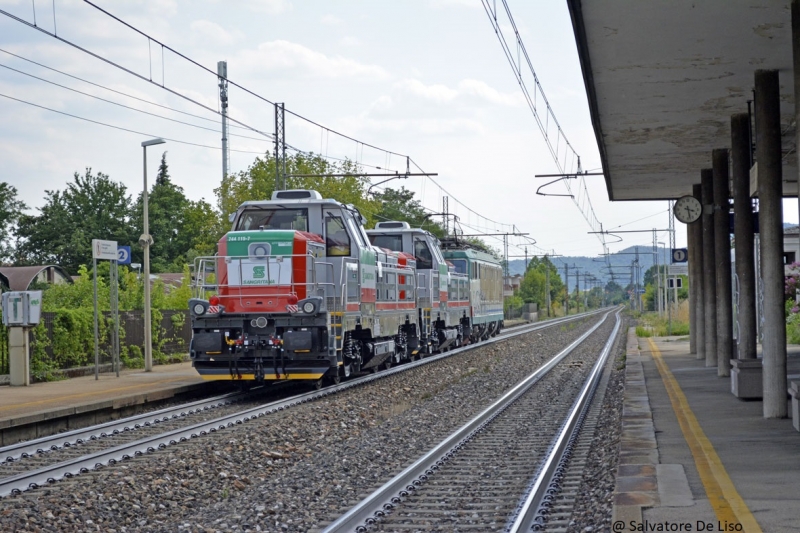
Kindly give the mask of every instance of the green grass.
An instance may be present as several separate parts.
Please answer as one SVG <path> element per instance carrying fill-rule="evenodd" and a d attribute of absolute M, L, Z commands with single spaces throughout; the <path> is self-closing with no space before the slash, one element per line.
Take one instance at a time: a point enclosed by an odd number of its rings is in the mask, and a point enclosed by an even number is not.
<path fill-rule="evenodd" d="M 636 334 L 640 337 L 647 337 L 656 336 L 660 337 L 667 336 L 685 336 L 689 334 L 689 326 L 688 321 L 681 320 L 674 316 L 671 322 L 671 329 L 668 317 L 660 317 L 655 313 L 645 313 L 640 317 L 639 322 L 641 325 L 636 326 Z"/>

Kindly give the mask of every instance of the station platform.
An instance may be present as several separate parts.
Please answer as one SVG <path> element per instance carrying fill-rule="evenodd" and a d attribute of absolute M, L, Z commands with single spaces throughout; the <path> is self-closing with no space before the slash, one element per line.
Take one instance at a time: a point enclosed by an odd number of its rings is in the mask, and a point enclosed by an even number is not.
<path fill-rule="evenodd" d="M 0 447 L 24 439 L 28 439 L 131 415 L 140 410 L 142 405 L 155 402 L 161 402 L 177 396 L 198 393 L 214 386 L 214 383 L 204 382 L 188 362 L 175 364 L 153 366 L 153 372 L 146 372 L 142 369 L 123 370 L 118 378 L 114 373 L 100 374 L 98 380 L 92 375 L 51 382 L 38 383 L 25 387 L 0 386 Z"/>
<path fill-rule="evenodd" d="M 732 395 L 730 378 L 717 377 L 717 367 L 708 368 L 690 352 L 688 340 L 673 338 L 637 338 L 632 327 L 627 340 L 626 380 L 619 459 L 611 531 L 704 531 L 787 532 L 800 530 L 800 433 L 794 429 L 791 419 L 763 419 L 761 401 L 743 401 Z M 800 380 L 800 346 L 789 349 L 788 380 Z"/>

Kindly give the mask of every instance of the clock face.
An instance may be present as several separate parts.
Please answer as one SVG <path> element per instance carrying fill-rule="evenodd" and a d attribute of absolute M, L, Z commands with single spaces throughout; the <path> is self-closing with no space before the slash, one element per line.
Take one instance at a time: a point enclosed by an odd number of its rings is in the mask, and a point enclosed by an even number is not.
<path fill-rule="evenodd" d="M 693 196 L 687 196 L 680 197 L 675 203 L 673 211 L 677 219 L 682 222 L 688 224 L 696 221 L 702 216 L 702 206 L 699 200 Z"/>

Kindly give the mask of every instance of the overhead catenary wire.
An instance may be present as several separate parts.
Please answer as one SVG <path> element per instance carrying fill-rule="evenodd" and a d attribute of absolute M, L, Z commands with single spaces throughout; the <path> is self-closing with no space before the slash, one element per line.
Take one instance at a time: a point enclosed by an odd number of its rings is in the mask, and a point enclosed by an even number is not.
<path fill-rule="evenodd" d="M 218 120 L 213 118 L 206 117 L 178 109 L 136 96 L 86 79 L 55 68 L 22 56 L 4 49 L 0 47 L 0 51 L 21 60 L 59 74 L 93 86 L 140 102 L 177 113 L 213 123 L 218 125 Z M 233 124 L 231 127 L 253 131 L 257 131 L 250 127 Z M 259 132 L 268 137 L 273 138 L 272 134 L 265 132 Z M 220 110 L 212 110 L 216 115 L 221 115 Z"/>
<path fill-rule="evenodd" d="M 506 0 L 501 0 L 515 37 L 518 54 L 521 53 L 534 80 L 535 87 L 532 98 L 522 74 L 521 61 L 515 58 L 497 18 L 496 2 L 492 3 L 491 0 L 481 0 L 485 11 L 491 23 L 506 58 L 510 65 L 528 106 L 531 111 L 554 161 L 560 172 L 564 173 L 567 166 L 568 152 L 571 152 L 570 166 L 570 173 L 578 176 L 581 170 L 579 157 L 564 133 L 544 92 L 524 44 Z M 575 204 L 590 227 L 595 231 L 602 229 L 602 225 L 597 217 L 590 200 L 584 177 L 579 177 L 578 196 L 574 194 L 568 178 L 563 181 Z M 556 147 L 552 144 L 549 132 L 549 127 L 551 119 L 556 126 Z M 544 123 L 537 109 L 538 94 L 545 106 Z M 562 138 L 564 146 L 564 159 L 562 163 L 559 153 Z M 597 237 L 605 249 L 606 244 L 602 235 L 598 233 Z"/>
<path fill-rule="evenodd" d="M 214 114 L 218 114 L 218 111 L 184 94 L 156 82 L 134 71 L 115 62 L 51 32 L 39 26 L 36 26 L 25 20 L 0 8 L 0 13 L 14 20 L 54 38 L 107 64 L 115 67 L 150 84 L 151 84 L 200 107 Z M 265 133 L 239 120 L 232 118 L 229 114 L 228 119 L 254 132 L 264 135 Z M 210 72 L 210 70 L 202 67 Z"/>
<path fill-rule="evenodd" d="M 69 117 L 102 126 L 130 133 L 152 137 L 159 137 L 152 133 L 143 132 L 102 122 L 77 115 L 54 109 L 38 104 L 1 93 L 0 94 L 1 97 L 31 106 Z M 181 144 L 217 150 L 221 150 L 221 147 L 207 145 L 161 136 L 165 140 Z M 241 153 L 258 154 L 263 155 L 263 152 L 240 150 L 230 150 Z"/>
<path fill-rule="evenodd" d="M 206 67 L 182 53 L 154 38 L 145 32 L 128 23 L 104 9 L 89 0 L 82 0 L 87 4 L 109 17 L 128 28 L 176 55 L 189 62 L 217 78 L 218 74 L 214 71 Z M 384 152 L 403 157 L 407 157 L 405 155 L 370 144 L 320 124 L 296 112 L 286 108 L 284 112 L 310 124 L 325 130 L 335 135 L 351 141 L 355 142 L 363 147 L 368 147 L 381 152 Z M 271 105 L 276 103 L 267 98 L 227 78 L 229 84 L 262 101 Z"/>
<path fill-rule="evenodd" d="M 64 89 L 91 98 L 133 111 L 172 122 L 208 131 L 218 132 L 218 129 L 202 126 L 160 115 L 129 106 L 78 90 L 31 74 L 0 63 L 0 67 Z M 236 134 L 228 134 L 232 136 L 264 142 L 270 142 L 269 139 L 248 136 Z M 264 134 L 270 137 L 273 136 L 269 134 Z"/>
<path fill-rule="evenodd" d="M 152 80 L 152 75 L 148 78 L 124 66 L 65 39 L 54 32 L 50 32 L 0 9 L 0 13 L 29 26 L 104 62 L 122 70 L 202 108 L 217 115 L 217 111 L 178 91 L 166 86 L 163 74 L 161 84 Z M 406 157 L 402 154 L 367 143 L 325 126 L 291 110 L 286 110 L 290 115 L 322 129 L 327 137 L 332 134 L 356 143 L 355 162 L 363 167 L 382 168 L 377 166 L 366 164 L 363 158 L 365 147 L 383 152 L 389 163 L 383 163 L 387 166 L 392 162 L 391 156 Z M 169 47 L 89 1 L 83 0 L 87 4 L 148 39 L 148 44 L 154 43 L 162 47 L 162 56 L 165 49 L 198 67 L 217 78 L 217 73 L 205 67 L 183 54 Z M 144 133 L 49 108 L 13 97 L 8 97 L 14 100 L 67 116 L 124 131 L 145 135 Z M 514 224 L 507 224 L 488 218 L 472 209 L 448 192 L 447 194 L 457 203 L 477 216 L 491 223 L 512 228 Z M 234 82 L 228 81 L 231 85 L 269 104 L 275 104 L 272 101 Z M 215 149 L 221 148 L 175 139 L 167 139 L 174 142 Z M 272 136 L 249 126 L 234 118 L 230 120 L 267 137 Z M 296 147 L 287 145 L 287 147 L 299 153 L 311 155 L 317 155 Z M 324 157 L 329 160 L 348 161 L 350 158 L 336 158 L 326 153 Z M 243 150 L 231 150 L 235 152 L 263 154 L 259 152 Z M 442 192 L 447 192 L 437 181 L 433 182 Z M 319 149 L 322 151 L 322 138 Z M 148 101 L 152 105 L 159 105 Z"/>

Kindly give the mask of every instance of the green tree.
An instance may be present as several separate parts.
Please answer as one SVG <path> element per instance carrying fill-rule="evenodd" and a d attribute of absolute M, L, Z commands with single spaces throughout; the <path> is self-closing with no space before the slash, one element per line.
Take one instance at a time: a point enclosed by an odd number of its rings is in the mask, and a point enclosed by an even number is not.
<path fill-rule="evenodd" d="M 207 202 L 202 199 L 198 201 L 190 201 L 184 212 L 184 233 L 191 233 L 190 240 L 190 247 L 185 253 L 186 262 L 191 264 L 195 257 L 213 255 L 216 251 L 217 242 L 228 231 L 228 224 L 223 224 L 218 212 Z"/>
<path fill-rule="evenodd" d="M 374 215 L 378 221 L 405 221 L 415 228 L 423 228 L 440 238 L 444 237 L 444 229 L 439 223 L 432 221 L 419 201 L 413 197 L 415 193 L 402 186 L 398 189 L 387 188 L 380 192 L 373 192 L 374 199 L 380 204 L 378 210 Z"/>
<path fill-rule="evenodd" d="M 14 254 L 14 247 L 13 238 L 16 234 L 16 225 L 27 206 L 25 203 L 17 199 L 17 189 L 5 182 L 0 182 L 0 262 L 5 262 L 12 258 Z"/>
<path fill-rule="evenodd" d="M 520 295 L 526 303 L 537 303 L 540 309 L 545 310 L 547 303 L 547 283 L 549 274 L 549 282 L 550 298 L 551 304 L 562 301 L 565 289 L 564 284 L 559 275 L 557 267 L 550 261 L 549 257 L 545 256 L 541 258 L 537 257 L 533 257 L 529 263 L 520 287 Z"/>
<path fill-rule="evenodd" d="M 215 243 L 224 232 L 218 215 L 206 201 L 202 200 L 195 202 L 187 198 L 182 187 L 174 184 L 171 180 L 166 158 L 167 152 L 163 152 L 157 176 L 148 194 L 149 232 L 153 239 L 153 243 L 150 249 L 151 272 L 178 272 L 197 255 L 212 255 L 215 251 Z M 133 208 L 132 216 L 136 235 L 143 234 L 143 220 L 142 195 L 140 194 Z M 134 260 L 141 262 L 143 255 L 143 250 L 137 246 L 134 250 Z"/>
<path fill-rule="evenodd" d="M 38 216 L 24 215 L 19 218 L 18 233 L 20 240 L 18 251 L 18 261 L 23 264 L 57 264 L 65 268 L 72 274 L 77 274 L 80 265 L 89 265 L 92 261 L 91 244 L 92 239 L 115 240 L 121 244 L 131 242 L 133 236 L 130 223 L 130 212 L 131 200 L 124 185 L 113 181 L 103 173 L 92 174 L 91 168 L 87 168 L 83 176 L 75 172 L 73 182 L 69 183 L 64 191 L 45 191 L 45 203 Z"/>
<path fill-rule="evenodd" d="M 286 189 L 312 189 L 318 191 L 324 198 L 332 198 L 346 204 L 353 204 L 368 220 L 368 224 L 374 224 L 375 215 L 379 210 L 379 202 L 367 197 L 366 192 L 370 184 L 368 177 L 360 176 L 362 172 L 356 163 L 348 160 L 341 162 L 331 163 L 321 156 L 313 154 L 298 153 L 286 157 L 286 176 L 314 174 L 314 177 L 286 177 Z M 276 165 L 274 157 L 268 153 L 262 158 L 258 158 L 244 171 L 226 177 L 220 187 L 215 190 L 223 222 L 223 226 L 227 226 L 228 216 L 236 211 L 240 204 L 249 200 L 269 200 L 275 188 Z M 353 173 L 344 177 L 335 177 L 327 175 Z"/>
<path fill-rule="evenodd" d="M 617 283 L 611 279 L 606 285 L 604 289 L 606 294 L 607 300 L 608 305 L 617 305 L 627 300 L 628 300 L 628 296 L 624 288 Z"/>
<path fill-rule="evenodd" d="M 601 307 L 604 303 L 604 298 L 603 289 L 599 287 L 594 287 L 587 293 L 587 299 L 588 305 L 590 309 L 595 308 Z"/>

